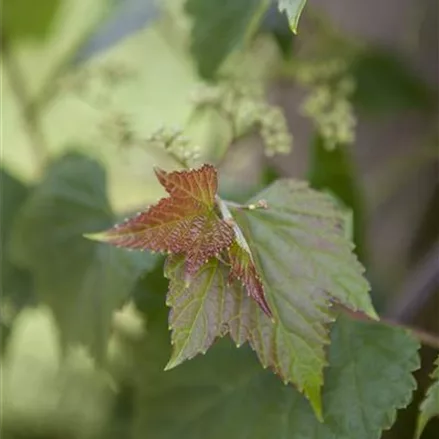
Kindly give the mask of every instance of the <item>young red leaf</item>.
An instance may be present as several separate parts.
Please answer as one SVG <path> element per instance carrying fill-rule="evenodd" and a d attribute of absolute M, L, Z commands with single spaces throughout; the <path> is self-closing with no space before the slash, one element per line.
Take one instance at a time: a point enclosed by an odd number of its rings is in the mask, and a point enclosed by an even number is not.
<path fill-rule="evenodd" d="M 192 275 L 209 259 L 228 247 L 232 243 L 234 235 L 232 227 L 225 221 L 219 218 L 215 210 L 215 198 L 218 184 L 216 169 L 210 165 L 203 165 L 200 169 L 185 171 L 177 171 L 168 173 L 160 169 L 156 169 L 157 178 L 171 196 L 162 199 L 145 211 L 119 225 L 101 233 L 89 235 L 90 238 L 127 248 L 182 254 L 186 256 L 186 273 Z"/>
<path fill-rule="evenodd" d="M 178 200 L 179 204 L 185 205 L 189 204 L 203 209 L 212 210 L 214 203 L 218 185 L 217 170 L 211 165 L 205 164 L 200 169 L 189 171 L 172 172 L 168 173 L 158 168 L 154 170 L 159 181 L 174 200 Z"/>
<path fill-rule="evenodd" d="M 229 281 L 235 279 L 239 279 L 245 287 L 249 296 L 255 300 L 265 314 L 270 317 L 272 316 L 270 309 L 265 297 L 263 284 L 258 274 L 249 250 L 248 251 L 235 240 L 229 249 L 229 257 L 231 265 L 231 270 L 229 276 Z"/>

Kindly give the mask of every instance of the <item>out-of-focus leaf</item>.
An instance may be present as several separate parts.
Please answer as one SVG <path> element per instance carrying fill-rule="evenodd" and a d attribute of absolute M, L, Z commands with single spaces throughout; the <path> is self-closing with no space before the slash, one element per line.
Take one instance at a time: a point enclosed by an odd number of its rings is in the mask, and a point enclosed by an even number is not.
<path fill-rule="evenodd" d="M 77 439 L 96 437 L 105 422 L 111 396 L 108 377 L 102 372 L 97 371 L 90 358 L 80 349 L 72 350 L 64 361 L 60 361 L 57 328 L 48 309 L 40 308 L 23 311 L 18 317 L 11 336 L 9 349 L 2 365 L 2 434 L 11 434 L 11 437 L 29 437 Z"/>
<path fill-rule="evenodd" d="M 0 256 L 0 288 L 1 308 L 0 321 L 2 332 L 2 349 L 4 348 L 7 337 L 16 313 L 24 306 L 33 301 L 31 276 L 29 272 L 18 267 L 12 262 L 9 253 L 9 240 L 15 219 L 21 207 L 25 201 L 29 193 L 29 188 L 3 168 L 0 171 Z"/>
<path fill-rule="evenodd" d="M 356 246 L 355 250 L 360 260 L 364 263 L 366 258 L 365 237 L 364 207 L 363 195 L 357 177 L 357 173 L 349 149 L 349 145 L 344 145 L 338 144 L 331 150 L 326 147 L 323 139 L 320 135 L 315 135 L 312 146 L 308 177 L 311 187 L 316 189 L 328 191 L 339 199 L 343 205 L 352 211 L 353 219 L 353 240 Z"/>
<path fill-rule="evenodd" d="M 375 323 L 356 322 L 342 317 L 333 328 L 329 357 L 330 366 L 326 374 L 323 392 L 324 423 L 320 423 L 315 417 L 307 401 L 292 386 L 285 386 L 260 367 L 250 349 L 243 347 L 237 350 L 226 340 L 221 340 L 203 357 L 199 357 L 171 371 L 163 372 L 169 353 L 166 320 L 164 316 L 161 320 L 150 327 L 145 343 L 139 344 L 136 361 L 136 371 L 133 376 L 139 389 L 137 415 L 134 430 L 134 438 L 153 437 L 157 439 L 204 439 L 207 431 L 209 439 L 241 439 L 246 436 L 258 439 L 287 437 L 293 439 L 379 439 L 382 430 L 390 427 L 395 419 L 396 409 L 407 406 L 416 384 L 410 372 L 419 367 L 418 343 L 402 330 Z"/>
<path fill-rule="evenodd" d="M 289 20 L 291 30 L 295 33 L 297 33 L 298 24 L 301 14 L 306 3 L 306 0 L 277 0 L 279 9 L 281 11 L 285 11 L 286 14 Z"/>
<path fill-rule="evenodd" d="M 383 114 L 403 110 L 433 111 L 437 105 L 436 99 L 437 91 L 432 89 L 399 57 L 395 53 L 387 52 L 381 49 L 372 47 L 359 54 L 353 63 L 351 72 L 354 76 L 356 81 L 356 88 L 353 99 L 359 109 L 372 114 Z"/>
<path fill-rule="evenodd" d="M 154 202 L 163 194 L 156 181 L 151 163 L 168 169 L 176 164 L 157 148 L 143 148 L 144 140 L 163 125 L 184 127 L 194 104 L 188 97 L 191 91 L 199 85 L 199 78 L 191 65 L 189 53 L 176 58 L 175 50 L 168 40 L 166 23 L 159 21 L 103 52 L 97 54 L 58 81 L 51 83 L 59 91 L 48 104 L 40 110 L 41 122 L 45 137 L 47 149 L 50 155 L 61 155 L 68 145 L 85 145 L 86 154 L 100 158 L 108 174 L 109 194 L 112 204 L 117 211 L 129 211 Z M 73 17 L 59 20 L 59 25 L 62 29 L 60 40 L 51 42 L 46 51 L 46 45 L 24 49 L 15 55 L 24 72 L 32 83 L 31 91 L 38 92 L 50 73 L 53 61 L 71 45 L 74 37 L 97 20 L 99 4 L 105 0 L 64 0 Z M 8 110 L 3 112 L 3 138 L 2 160 L 5 165 L 26 182 L 35 178 L 35 162 L 27 131 L 23 130 L 20 108 L 8 84 L 8 78 L 4 75 L 2 101 Z M 192 127 L 188 134 L 194 145 L 205 145 L 208 132 L 208 124 L 204 121 Z M 130 149 L 118 143 L 121 121 L 128 132 L 133 134 L 136 141 Z M 108 82 L 108 74 L 116 76 L 114 84 L 110 86 Z M 155 59 L 154 63 L 144 63 L 148 58 Z M 172 71 L 173 75 L 163 75 L 163 71 Z"/>
<path fill-rule="evenodd" d="M 156 319 L 161 318 L 167 313 L 163 305 L 168 286 L 168 280 L 164 275 L 164 267 L 165 259 L 162 255 L 157 255 L 157 260 L 155 269 L 147 272 L 140 278 L 133 291 L 133 300 L 138 310 L 146 316 L 147 322 L 154 322 Z"/>
<path fill-rule="evenodd" d="M 1 295 L 3 300 L 6 297 L 13 300 L 13 302 L 17 304 L 22 302 L 22 294 L 28 295 L 30 286 L 30 281 L 29 274 L 25 271 L 20 269 L 13 264 L 9 256 L 9 241 L 14 222 L 19 211 L 26 199 L 29 193 L 29 188 L 3 168 L 0 168 L 0 234 L 1 256 L 0 260 L 1 268 Z"/>
<path fill-rule="evenodd" d="M 82 62 L 99 52 L 104 50 L 118 43 L 123 39 L 143 28 L 149 23 L 153 22 L 158 17 L 159 13 L 155 0 L 125 0 L 116 4 L 111 13 L 97 29 L 86 43 L 79 50 L 76 56 L 77 61 Z"/>
<path fill-rule="evenodd" d="M 428 390 L 425 398 L 420 407 L 420 413 L 418 417 L 416 432 L 416 438 L 419 439 L 429 420 L 434 417 L 439 415 L 439 356 L 435 363 L 436 368 L 432 374 L 431 377 L 434 381 Z"/>
<path fill-rule="evenodd" d="M 192 38 L 191 49 L 196 61 L 199 73 L 202 78 L 209 80 L 213 80 L 222 63 L 232 51 L 245 43 L 246 39 L 256 31 L 263 14 L 268 6 L 268 2 L 264 0 L 186 0 L 186 10 L 193 20 Z"/>
<path fill-rule="evenodd" d="M 46 38 L 50 32 L 52 22 L 56 14 L 61 3 L 61 0 L 4 0 L 2 3 L 2 31 L 9 40 L 22 39 L 36 39 L 41 40 Z"/>
<path fill-rule="evenodd" d="M 141 272 L 154 266 L 156 259 L 141 253 L 130 253 L 125 250 L 91 242 L 83 237 L 83 233 L 96 231 L 110 225 L 115 219 L 106 197 L 106 186 L 104 170 L 94 161 L 78 154 L 68 154 L 55 162 L 48 170 L 43 181 L 39 184 L 26 202 L 16 223 L 13 233 L 11 249 L 17 263 L 31 271 L 34 277 L 38 295 L 52 310 L 61 331 L 61 340 L 65 344 L 84 343 L 96 358 L 104 360 L 112 314 L 128 296 Z"/>
<path fill-rule="evenodd" d="M 290 29 L 288 19 L 285 14 L 281 13 L 277 5 L 273 3 L 268 9 L 261 23 L 260 32 L 265 33 L 267 32 L 271 34 L 275 40 L 280 51 L 285 59 L 291 59 L 294 39 Z"/>

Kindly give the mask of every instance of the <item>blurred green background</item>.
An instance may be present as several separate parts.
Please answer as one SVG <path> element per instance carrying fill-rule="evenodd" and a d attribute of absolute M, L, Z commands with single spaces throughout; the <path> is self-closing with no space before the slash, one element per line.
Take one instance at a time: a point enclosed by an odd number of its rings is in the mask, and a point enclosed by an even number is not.
<path fill-rule="evenodd" d="M 176 167 L 161 149 L 145 146 L 145 139 L 161 126 L 180 127 L 208 161 L 220 156 L 228 137 L 228 124 L 209 113 L 194 119 L 194 93 L 202 83 L 231 75 L 242 81 L 257 79 L 266 85 L 269 101 L 283 109 L 295 143 L 291 155 L 266 157 L 259 139 L 251 135 L 234 144 L 221 166 L 222 191 L 229 199 L 242 200 L 280 176 L 308 178 L 314 187 L 333 192 L 352 213 L 357 252 L 367 268 L 374 301 L 380 314 L 439 336 L 439 307 L 438 52 L 438 4 L 436 0 L 309 1 L 295 37 L 283 16 L 270 4 L 255 27 L 253 19 L 259 13 L 253 0 L 246 3 L 256 11 L 246 20 L 236 20 L 239 11 L 210 6 L 204 12 L 202 29 L 190 36 L 195 13 L 180 0 L 1 0 L 1 220 L 2 428 L 6 438 L 144 438 L 136 422 L 136 391 L 130 378 L 151 308 L 163 312 L 158 296 L 164 296 L 167 284 L 162 275 L 160 258 L 145 256 L 133 270 L 149 272 L 134 286 L 123 275 L 113 278 L 98 271 L 104 266 L 85 244 L 71 238 L 71 228 L 78 234 L 102 227 L 157 200 L 163 193 L 153 175 L 153 166 Z M 55 320 L 63 316 L 64 333 L 80 337 L 99 332 L 99 340 L 109 340 L 105 372 L 95 367 L 87 352 L 79 347 L 61 359 L 59 326 L 43 303 L 56 310 Z M 397 422 L 384 438 L 412 438 L 418 402 L 425 390 L 435 354 L 434 348 L 422 348 L 423 368 L 416 373 L 419 385 L 414 404 L 400 413 Z M 329 110 L 319 107 L 322 89 L 348 104 L 330 112 L 336 127 L 345 127 L 345 118 L 354 117 L 356 138 L 345 140 L 332 133 L 335 144 L 329 146 L 323 129 Z M 338 95 L 339 78 L 326 73 L 332 60 L 341 61 L 343 78 L 354 83 L 354 90 L 346 96 Z M 108 310 L 105 286 L 133 291 L 131 303 L 116 293 Z M 438 437 L 438 420 L 430 422 L 422 438 Z M 69 206 L 58 201 L 57 195 L 68 189 Z M 48 279 L 51 268 L 59 274 L 56 282 Z M 42 285 L 49 285 L 47 295 L 37 294 Z M 77 193 L 67 187 L 72 180 L 77 184 Z M 100 290 L 97 300 L 86 295 Z M 66 178 L 56 179 L 61 168 Z M 66 229 L 51 227 L 51 220 Z M 93 262 L 96 273 L 87 271 Z M 195 35 L 199 44 L 190 46 Z M 85 292 L 77 295 L 78 284 Z"/>

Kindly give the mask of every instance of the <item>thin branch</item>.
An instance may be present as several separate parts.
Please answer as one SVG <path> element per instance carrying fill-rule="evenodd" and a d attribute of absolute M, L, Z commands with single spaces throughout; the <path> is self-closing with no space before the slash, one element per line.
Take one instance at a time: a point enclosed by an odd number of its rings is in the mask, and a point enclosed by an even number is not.
<path fill-rule="evenodd" d="M 417 265 L 404 284 L 403 290 L 398 294 L 395 302 L 389 305 L 386 317 L 392 320 L 407 323 L 413 321 L 431 297 L 437 293 L 437 289 L 439 285 L 439 273 L 438 269 L 439 253 L 439 242 L 437 242 L 421 262 Z"/>
<path fill-rule="evenodd" d="M 397 327 L 409 331 L 414 337 L 418 339 L 421 344 L 428 346 L 434 349 L 439 350 L 439 336 L 419 329 L 412 326 L 403 324 L 396 322 L 392 319 L 380 318 L 380 323 L 393 327 Z M 340 307 L 342 311 L 357 320 L 371 322 L 375 320 L 360 312 L 354 312 L 345 308 L 346 307 Z"/>
<path fill-rule="evenodd" d="M 255 202 L 257 203 L 244 205 L 235 202 L 226 200 L 222 200 L 227 206 L 240 210 L 249 210 L 262 209 L 266 209 L 268 208 L 268 204 L 266 200 L 262 199 Z"/>
<path fill-rule="evenodd" d="M 16 98 L 30 143 L 35 160 L 38 164 L 40 170 L 44 167 L 48 155 L 47 152 L 45 139 L 41 127 L 38 111 L 36 106 L 31 104 L 25 80 L 22 71 L 13 54 L 8 39 L 2 32 L 0 44 L 5 72 L 7 75 L 10 86 Z"/>

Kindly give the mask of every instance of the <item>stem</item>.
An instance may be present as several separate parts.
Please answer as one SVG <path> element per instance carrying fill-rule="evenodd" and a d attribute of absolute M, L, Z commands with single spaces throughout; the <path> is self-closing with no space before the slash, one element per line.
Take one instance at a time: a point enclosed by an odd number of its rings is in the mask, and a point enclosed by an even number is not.
<path fill-rule="evenodd" d="M 268 204 L 266 200 L 260 199 L 262 200 L 259 200 L 254 204 L 243 205 L 235 202 L 226 200 L 221 200 L 229 207 L 230 207 L 241 210 L 249 210 L 262 209 L 266 209 L 268 208 Z"/>
<path fill-rule="evenodd" d="M 0 46 L 2 50 L 2 55 L 5 71 L 8 77 L 9 83 L 17 101 L 21 114 L 30 142 L 35 160 L 38 164 L 40 170 L 44 167 L 48 156 L 45 139 L 42 130 L 37 107 L 31 103 L 22 71 L 13 54 L 8 40 L 4 33 L 2 33 Z"/>

